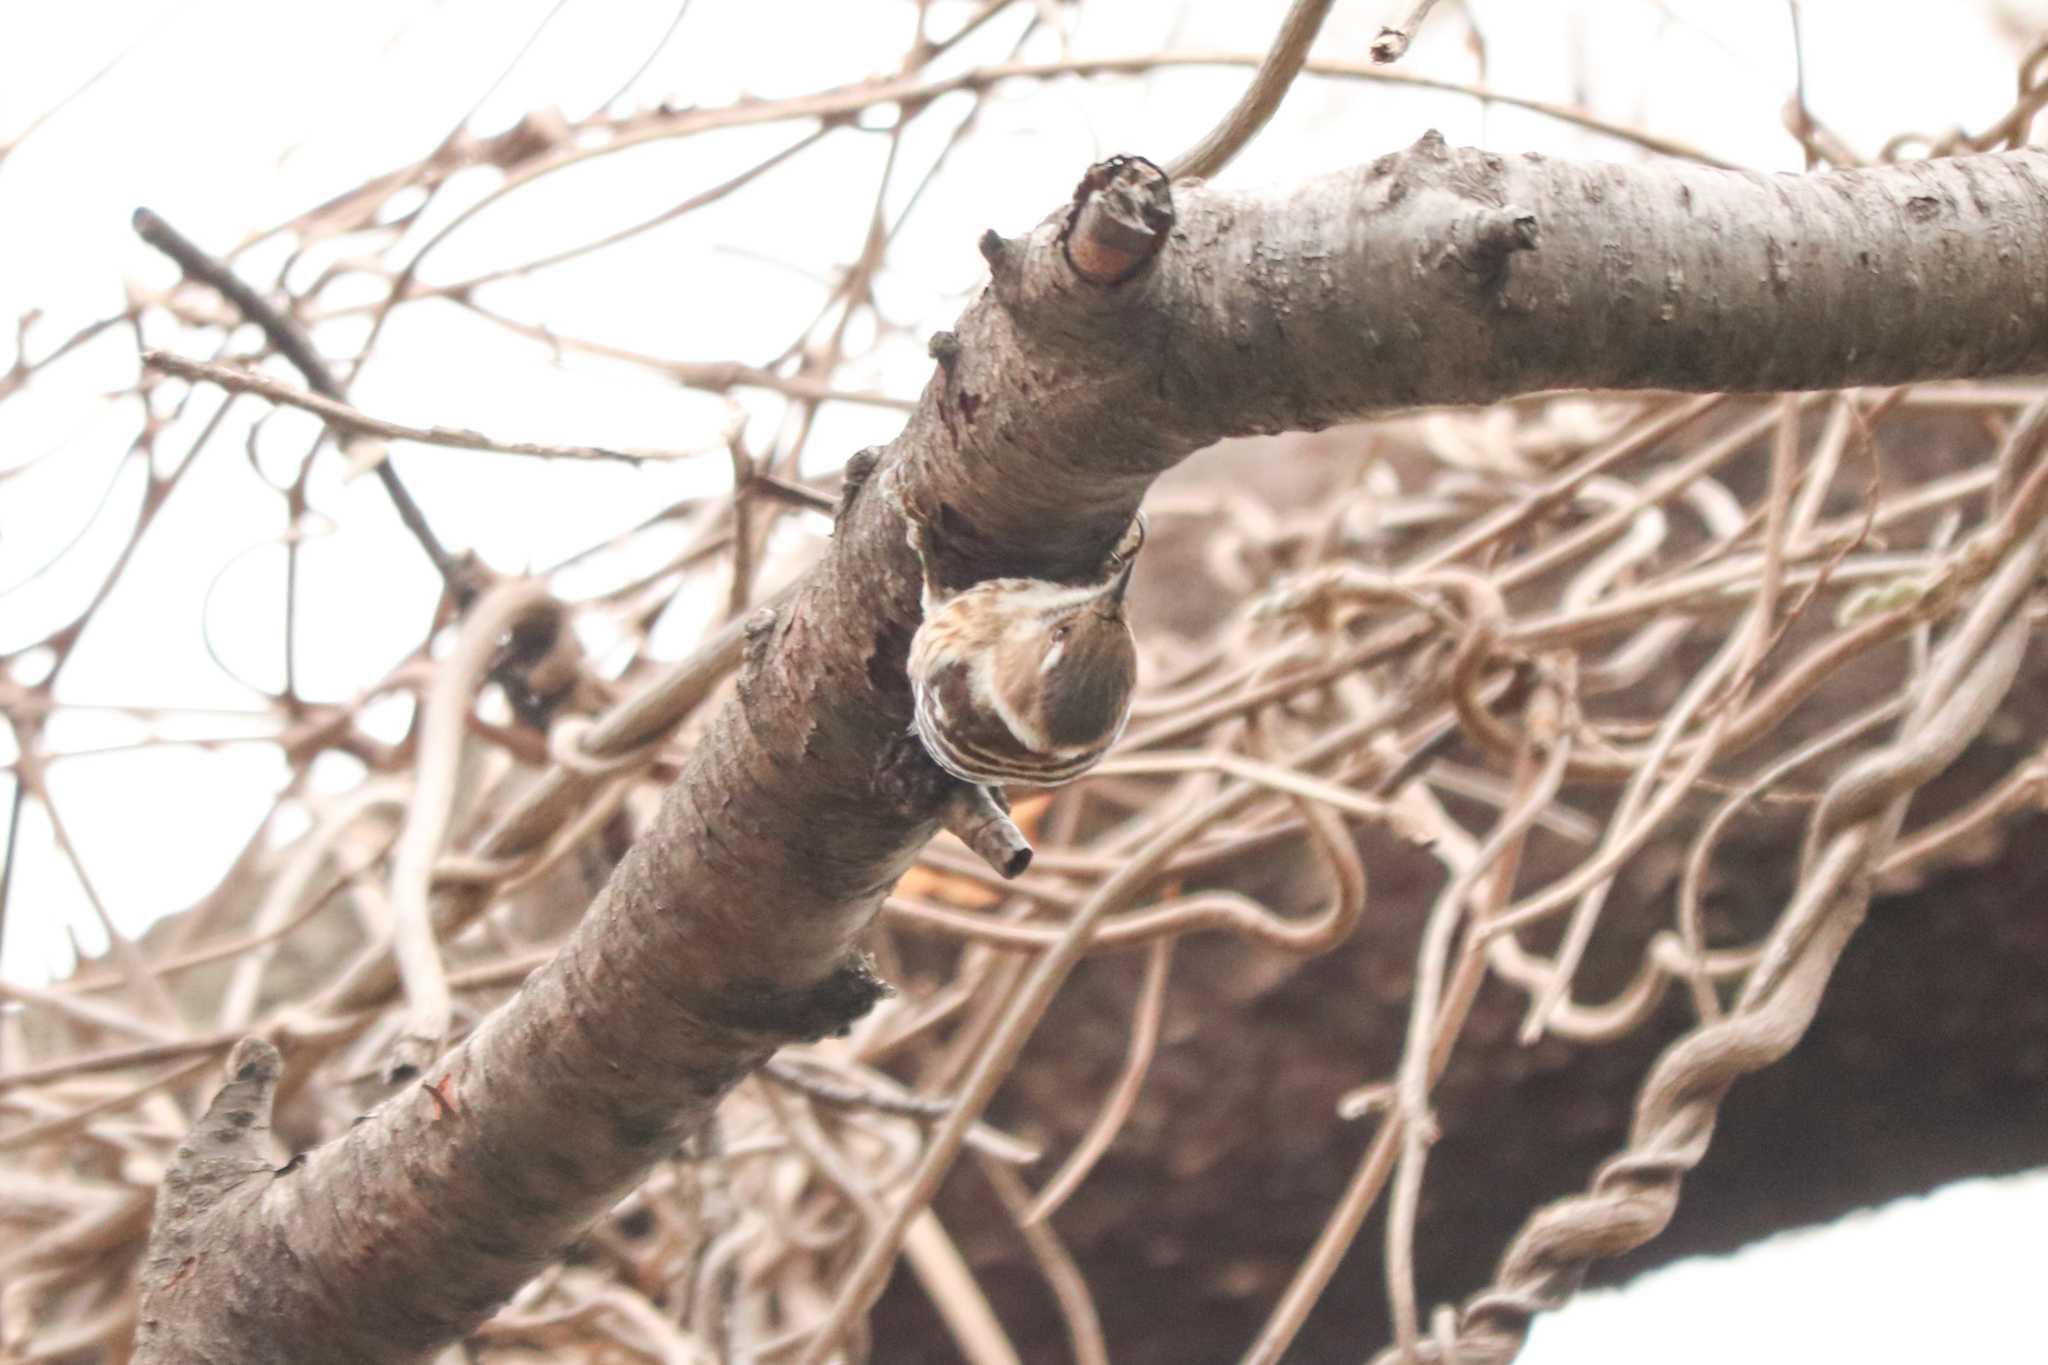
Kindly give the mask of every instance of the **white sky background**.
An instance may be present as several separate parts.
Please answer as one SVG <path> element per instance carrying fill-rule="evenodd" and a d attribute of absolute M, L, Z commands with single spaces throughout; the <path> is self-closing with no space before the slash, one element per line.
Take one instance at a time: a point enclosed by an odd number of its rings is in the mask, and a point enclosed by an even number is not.
<path fill-rule="evenodd" d="M 122 52 L 121 63 L 0 162 L 0 324 L 41 308 L 32 353 L 120 306 L 128 283 L 160 290 L 176 275 L 129 232 L 129 211 L 144 203 L 216 251 L 431 149 L 472 106 L 553 8 L 553 0 L 369 0 L 345 6 L 225 0 L 0 2 L 0 146 Z M 1729 1259 L 1649 1277 L 1623 1296 L 1595 1295 L 1540 1329 L 1529 1362 L 1629 1360 L 1627 1322 L 1697 1322 L 1662 1361 L 2003 1358 L 2048 1259 L 2048 1179 L 1973 1185 L 1854 1221 L 1854 1231 L 1782 1238 Z M 844 131 L 724 203 L 593 261 L 493 287 L 490 306 L 572 333 L 680 358 L 765 361 L 798 333 L 826 292 L 816 273 L 857 255 L 886 140 Z M 1473 0 L 1495 88 L 1595 109 L 1763 170 L 1804 164 L 1778 117 L 1794 71 L 1782 0 Z M 281 503 L 240 456 L 240 435 L 220 441 L 188 477 L 64 677 L 64 700 L 255 710 L 257 700 L 201 649 L 202 607 L 225 663 L 260 686 L 278 682 Z M 1202 70 L 1131 80 L 1005 86 L 921 205 L 881 282 L 881 303 L 917 337 L 954 315 L 982 274 L 973 241 L 984 227 L 1022 231 L 1065 197 L 1085 163 L 1117 150 L 1170 159 L 1235 98 L 1244 70 Z M 116 332 L 0 407 L 0 471 L 36 466 L 0 486 L 0 655 L 74 613 L 131 525 L 141 479 L 116 472 L 136 412 L 99 397 L 133 380 L 133 336 Z M 537 348 L 446 310 L 413 306 L 380 345 L 351 398 L 379 416 L 529 439 L 687 449 L 715 443 L 727 406 L 597 363 L 537 364 Z M 285 768 L 266 745 L 129 752 L 56 764 L 52 788 L 110 914 L 129 933 L 206 892 L 272 802 Z M 1896 132 L 1984 126 L 2011 103 L 2017 49 L 1988 4 L 1917 0 L 1805 0 L 1807 91 L 1816 113 L 1866 155 Z M 545 565 L 679 496 L 727 480 L 723 454 L 652 468 L 567 468 L 486 455 L 409 450 L 400 465 L 446 544 L 475 548 L 501 572 Z M 788 95 L 894 72 L 911 29 L 911 4 L 696 0 L 680 31 L 621 106 Z M 307 550 L 300 686 L 313 699 L 347 698 L 381 676 L 417 637 L 436 587 L 370 478 L 346 484 L 330 452 L 312 484 L 321 538 Z M 650 145 L 549 180 L 477 219 L 431 257 L 422 278 L 441 283 L 590 238 L 730 176 L 808 131 L 794 122 Z M 1263 183 L 1351 165 L 1438 126 L 1455 142 L 1633 160 L 1634 150 L 1542 118 L 1450 96 L 1306 79 L 1224 181 Z M 674 13 L 669 0 L 570 0 L 470 120 L 480 135 L 548 105 L 581 116 L 636 69 Z M 83 894 L 35 806 L 24 815 L 0 976 L 32 983 L 69 970 L 73 937 L 90 952 L 105 946 Z M 1265 47 L 1282 3 L 1086 0 L 1071 22 L 1075 55 Z M 837 379 L 914 397 L 930 364 L 909 337 L 888 341 Z M 1461 13 L 1447 0 L 1405 65 L 1461 80 L 1476 75 Z M 810 447 L 822 467 L 894 431 L 895 413 L 832 405 Z M 1341 0 L 1317 52 L 1359 59 L 1394 0 Z M 891 210 L 899 207 L 959 114 L 935 108 L 907 134 Z M 52 723 L 52 748 L 86 748 L 138 739 L 133 722 L 83 711 Z M 280 415 L 257 448 L 279 472 L 304 449 L 312 421 Z M 1022 15 L 990 27 L 938 71 L 1005 59 Z M 748 396 L 756 449 L 772 443 L 780 401 Z M 360 318 L 319 331 L 330 355 L 361 342 Z M 479 171 L 447 203 L 472 202 L 495 182 Z M 59 570 L 13 588 L 82 534 Z M 943 36 L 968 6 L 941 2 L 933 30 Z M 230 734 L 234 720 L 191 720 L 195 733 Z M 668 627 L 680 647 L 699 623 L 679 617 Z M 2048 3 L 2004 8 L 2048 24 Z M 1059 56 L 1044 34 L 1024 55 Z"/>

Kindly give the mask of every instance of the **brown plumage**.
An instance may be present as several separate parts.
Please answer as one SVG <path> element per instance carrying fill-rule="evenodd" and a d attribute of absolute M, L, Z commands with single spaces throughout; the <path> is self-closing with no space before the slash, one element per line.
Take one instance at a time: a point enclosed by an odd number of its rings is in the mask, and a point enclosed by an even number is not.
<path fill-rule="evenodd" d="M 1101 584 L 1076 587 L 1021 577 L 987 580 L 948 597 L 933 586 L 928 530 L 913 517 L 910 539 L 925 566 L 924 618 L 911 644 L 908 670 L 915 698 L 915 731 L 934 761 L 960 779 L 981 785 L 1022 784 L 1048 786 L 1070 781 L 1094 765 L 1122 733 L 1136 681 L 1136 649 L 1122 610 L 1134 555 L 1143 538 L 1142 517 L 1114 559 L 1111 575 Z"/>

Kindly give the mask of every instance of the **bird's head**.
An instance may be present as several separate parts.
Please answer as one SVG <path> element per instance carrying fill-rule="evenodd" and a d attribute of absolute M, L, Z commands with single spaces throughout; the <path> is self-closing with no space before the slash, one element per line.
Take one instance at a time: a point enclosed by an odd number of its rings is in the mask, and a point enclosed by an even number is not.
<path fill-rule="evenodd" d="M 997 676 L 1006 700 L 1017 713 L 1036 723 L 1053 745 L 1062 747 L 1106 742 L 1121 729 L 1136 680 L 1136 651 L 1124 608 L 1133 565 L 1126 561 L 1108 581 L 1092 589 L 1070 589 L 1048 596 L 1037 610 L 1018 614 L 999 649 Z"/>

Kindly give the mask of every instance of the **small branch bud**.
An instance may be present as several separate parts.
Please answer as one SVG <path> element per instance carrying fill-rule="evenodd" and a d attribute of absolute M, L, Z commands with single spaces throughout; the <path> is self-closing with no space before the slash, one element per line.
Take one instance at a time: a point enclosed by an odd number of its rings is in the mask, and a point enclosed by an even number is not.
<path fill-rule="evenodd" d="M 1446 258 L 1487 285 L 1498 282 L 1506 271 L 1509 258 L 1516 253 L 1536 249 L 1539 241 L 1539 226 L 1535 215 L 1512 205 L 1474 209 L 1454 224 Z"/>
<path fill-rule="evenodd" d="M 881 452 L 880 447 L 864 447 L 849 458 L 844 468 L 842 483 L 834 515 L 834 535 L 859 497 L 867 481 L 879 463 Z"/>

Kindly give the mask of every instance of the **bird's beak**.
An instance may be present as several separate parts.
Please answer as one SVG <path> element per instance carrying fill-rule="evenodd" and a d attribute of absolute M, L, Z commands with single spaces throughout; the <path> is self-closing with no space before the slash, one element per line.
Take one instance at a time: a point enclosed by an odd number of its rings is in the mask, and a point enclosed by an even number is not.
<path fill-rule="evenodd" d="M 1135 565 L 1135 557 L 1126 561 L 1108 585 L 1104 595 L 1106 610 L 1111 614 L 1121 613 L 1124 600 Z"/>

